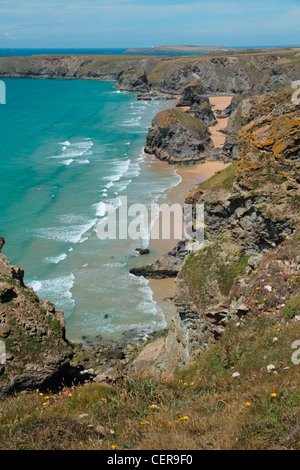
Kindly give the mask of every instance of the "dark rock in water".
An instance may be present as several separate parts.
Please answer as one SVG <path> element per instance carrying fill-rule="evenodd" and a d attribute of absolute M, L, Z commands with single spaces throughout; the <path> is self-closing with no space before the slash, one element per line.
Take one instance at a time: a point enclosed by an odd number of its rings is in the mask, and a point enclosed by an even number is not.
<path fill-rule="evenodd" d="M 185 257 L 188 253 L 187 244 L 187 240 L 181 240 L 176 246 L 173 250 L 171 250 L 154 263 L 153 264 L 137 268 L 131 268 L 130 273 L 138 276 L 142 276 L 146 278 L 154 278 L 159 279 L 175 277 L 177 276 L 180 270 L 182 264 Z"/>
<path fill-rule="evenodd" d="M 109 317 L 109 315 L 108 314 L 104 314 L 104 319 L 108 319 Z"/>
<path fill-rule="evenodd" d="M 140 101 L 151 101 L 152 99 L 150 95 L 139 94 L 137 97 L 137 100 Z"/>
<path fill-rule="evenodd" d="M 1 252 L 3 247 L 5 243 L 5 242 L 4 238 L 0 236 L 0 254 Z"/>
<path fill-rule="evenodd" d="M 136 251 L 141 255 L 149 254 L 150 252 L 150 250 L 148 248 L 144 249 L 140 248 L 136 248 L 135 251 Z"/>
<path fill-rule="evenodd" d="M 157 270 L 152 266 L 154 265 L 148 265 L 150 266 L 146 266 L 138 268 L 131 268 L 130 273 L 135 275 L 136 276 L 142 276 L 146 278 L 159 279 L 174 277 L 178 275 L 179 270 L 165 269 L 161 269 Z"/>

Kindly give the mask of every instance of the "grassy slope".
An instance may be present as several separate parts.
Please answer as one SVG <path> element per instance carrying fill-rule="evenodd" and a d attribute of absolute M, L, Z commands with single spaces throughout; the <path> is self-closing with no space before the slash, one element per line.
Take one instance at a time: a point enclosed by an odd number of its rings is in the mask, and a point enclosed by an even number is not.
<path fill-rule="evenodd" d="M 299 447 L 299 393 L 297 389 L 299 366 L 291 362 L 293 342 L 300 337 L 300 324 L 292 321 L 284 324 L 277 318 L 263 316 L 258 318 L 245 318 L 238 327 L 234 324 L 230 325 L 221 341 L 210 346 L 201 358 L 186 371 L 170 382 L 135 377 L 113 386 L 92 383 L 73 389 L 65 389 L 59 394 L 44 396 L 38 394 L 22 395 L 0 403 L 0 449 L 92 449 L 107 450 L 114 446 L 118 449 L 160 449 L 164 450 L 217 449 L 294 449 Z M 277 373 L 267 371 L 268 363 L 276 366 Z M 231 378 L 233 372 L 240 372 L 240 378 Z"/>
<path fill-rule="evenodd" d="M 170 108 L 157 114 L 153 120 L 153 124 L 156 124 L 161 127 L 167 127 L 171 125 L 176 124 L 176 122 L 180 122 L 186 129 L 188 129 L 191 134 L 196 136 L 203 135 L 207 134 L 207 130 L 205 125 L 201 121 L 186 113 L 178 109 L 174 108 Z"/>

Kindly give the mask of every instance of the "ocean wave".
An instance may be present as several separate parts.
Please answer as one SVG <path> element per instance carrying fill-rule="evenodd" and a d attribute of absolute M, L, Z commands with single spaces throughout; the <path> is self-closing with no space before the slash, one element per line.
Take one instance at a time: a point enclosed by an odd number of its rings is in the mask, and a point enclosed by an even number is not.
<path fill-rule="evenodd" d="M 61 148 L 58 153 L 49 157 L 52 159 L 58 159 L 62 160 L 58 163 L 68 166 L 75 161 L 80 157 L 84 157 L 91 156 L 93 153 L 91 149 L 94 145 L 93 141 L 89 138 L 86 138 L 81 141 L 72 143 L 68 141 L 60 142 Z M 91 162 L 85 158 L 81 160 L 77 160 L 77 163 L 82 164 L 87 164 Z"/>
<path fill-rule="evenodd" d="M 125 175 L 130 165 L 130 160 L 128 157 L 125 161 L 115 160 L 111 161 L 111 162 L 114 166 L 115 173 L 109 176 L 105 176 L 100 178 L 101 180 L 105 182 L 107 181 L 107 184 L 105 186 L 106 190 L 110 188 L 117 182 L 121 179 L 123 175 Z"/>
<path fill-rule="evenodd" d="M 41 298 L 49 300 L 55 303 L 57 308 L 60 309 L 67 310 L 73 307 L 75 303 L 72 295 L 71 290 L 74 284 L 75 277 L 72 273 L 71 274 L 51 279 L 39 280 L 29 280 L 27 284 L 31 285 L 34 290 L 38 295 Z"/>
<path fill-rule="evenodd" d="M 137 116 L 139 117 L 134 117 L 125 121 L 119 125 L 123 126 L 121 127 L 140 127 L 141 125 L 140 120 L 141 122 L 142 116 Z"/>
<path fill-rule="evenodd" d="M 94 208 L 95 206 L 96 212 L 96 216 L 99 217 L 104 217 L 105 215 L 109 215 L 113 213 L 121 204 L 121 200 L 117 197 L 115 198 L 106 199 L 108 200 L 105 202 L 101 201 L 98 203 L 93 205 Z"/>
<path fill-rule="evenodd" d="M 36 238 L 40 238 L 44 239 L 51 240 L 68 243 L 77 243 L 82 242 L 83 235 L 87 233 L 90 229 L 96 225 L 97 219 L 92 219 L 89 223 L 81 225 L 72 225 L 57 227 L 39 228 L 33 230 L 33 234 Z"/>
<path fill-rule="evenodd" d="M 47 257 L 43 260 L 47 263 L 50 263 L 57 264 L 67 258 L 67 254 L 66 253 L 62 253 L 62 254 L 55 257 Z"/>

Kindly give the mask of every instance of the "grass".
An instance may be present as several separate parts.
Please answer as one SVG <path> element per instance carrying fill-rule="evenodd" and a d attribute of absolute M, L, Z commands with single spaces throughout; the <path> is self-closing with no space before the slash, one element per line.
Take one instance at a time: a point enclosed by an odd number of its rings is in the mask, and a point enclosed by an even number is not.
<path fill-rule="evenodd" d="M 284 319 L 288 320 L 292 318 L 297 314 L 300 314 L 300 296 L 297 296 L 286 305 L 284 309 L 283 314 Z"/>
<path fill-rule="evenodd" d="M 178 120 L 193 134 L 199 134 L 205 135 L 207 132 L 206 126 L 199 120 L 188 114 L 183 112 L 178 109 L 174 108 L 172 111 L 175 115 Z"/>
<path fill-rule="evenodd" d="M 188 129 L 190 133 L 199 137 L 199 134 L 203 136 L 207 134 L 207 129 L 205 125 L 199 120 L 188 114 L 183 112 L 176 108 L 170 108 L 157 114 L 154 119 L 154 123 L 156 123 L 160 126 L 163 127 L 172 125 L 179 121 L 184 127 Z"/>
<path fill-rule="evenodd" d="M 66 388 L 57 394 L 41 395 L 37 392 L 10 398 L 0 402 L 0 449 L 29 450 L 110 450 L 113 445 L 117 449 L 133 450 L 142 449 L 149 450 L 234 449 L 299 449 L 299 393 L 298 382 L 299 366 L 291 361 L 293 342 L 300 336 L 300 325 L 293 321 L 283 322 L 277 317 L 262 316 L 245 318 L 238 327 L 234 323 L 230 324 L 221 340 L 210 345 L 203 355 L 186 370 L 177 373 L 173 380 L 133 376 L 113 385 L 90 383 L 76 387 Z M 276 372 L 267 372 L 267 364 L 275 364 Z M 240 379 L 232 378 L 232 372 L 240 372 Z M 275 334 L 279 341 L 272 341 Z"/>
<path fill-rule="evenodd" d="M 210 178 L 205 181 L 199 185 L 199 188 L 213 190 L 224 189 L 228 190 L 232 189 L 233 184 L 235 179 L 237 167 L 238 167 L 238 161 L 236 161 L 223 170 L 218 172 Z"/>
<path fill-rule="evenodd" d="M 248 255 L 238 252 L 233 256 L 230 255 L 230 246 L 221 243 L 209 246 L 198 252 L 192 254 L 187 257 L 183 265 L 179 274 L 179 280 L 182 280 L 182 285 L 189 299 L 199 308 L 215 303 L 217 296 L 221 294 L 225 296 L 229 294 L 235 280 L 237 276 L 243 275 L 249 259 Z"/>

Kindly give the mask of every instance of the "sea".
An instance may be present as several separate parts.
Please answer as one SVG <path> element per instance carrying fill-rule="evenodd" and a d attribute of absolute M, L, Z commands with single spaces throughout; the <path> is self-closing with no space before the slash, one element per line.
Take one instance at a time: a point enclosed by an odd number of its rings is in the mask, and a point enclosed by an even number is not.
<path fill-rule="evenodd" d="M 166 324 L 163 312 L 153 299 L 153 294 L 146 279 L 130 274 L 130 267 L 152 262 L 162 254 L 157 251 L 145 256 L 139 255 L 135 249 L 148 247 L 147 233 L 142 240 L 100 240 L 97 235 L 97 226 L 108 214 L 107 210 L 117 211 L 121 203 L 121 196 L 127 196 L 128 205 L 141 203 L 150 209 L 151 205 L 168 201 L 167 196 L 171 189 L 180 182 L 180 177 L 172 167 L 157 165 L 153 158 L 143 152 L 148 129 L 154 116 L 160 111 L 170 106 L 170 100 L 137 101 L 137 94 L 117 90 L 114 82 L 87 81 L 83 80 L 17 79 L 3 79 L 6 86 L 6 105 L 0 105 L 1 165 L 0 206 L 0 233 L 7 240 L 3 251 L 10 261 L 25 270 L 25 283 L 33 287 L 40 298 L 54 302 L 57 310 L 63 310 L 66 318 L 66 336 L 71 341 L 88 341 L 93 342 L 127 339 L 136 340 L 147 337 L 153 331 L 165 328 Z"/>
<path fill-rule="evenodd" d="M 0 48 L 0 57 L 23 56 L 50 54 L 67 54 L 92 55 L 96 54 L 105 55 L 121 55 L 126 53 L 124 52 L 130 48 L 126 48 L 14 48 L 16 49 L 8 48 Z M 200 53 L 198 52 L 147 52 L 146 48 L 144 53 L 141 48 L 141 52 L 135 53 L 130 55 L 151 55 L 173 56 L 186 55 L 195 55 L 208 54 L 205 52 Z M 252 46 L 254 45 L 246 46 L 226 46 L 229 47 L 233 47 L 238 50 L 241 49 L 261 49 L 276 48 L 299 47 L 299 43 L 298 45 L 278 45 L 270 46 L 260 45 Z"/>

